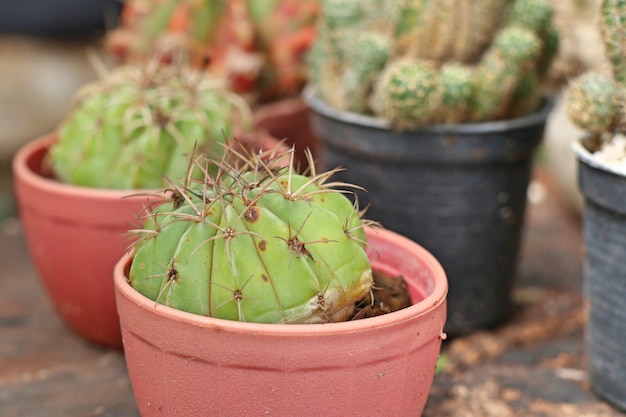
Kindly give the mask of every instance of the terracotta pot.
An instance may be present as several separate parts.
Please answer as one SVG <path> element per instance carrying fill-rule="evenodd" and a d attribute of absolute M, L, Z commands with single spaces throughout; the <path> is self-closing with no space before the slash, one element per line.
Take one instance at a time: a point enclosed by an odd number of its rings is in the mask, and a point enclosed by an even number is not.
<path fill-rule="evenodd" d="M 45 167 L 44 161 L 50 146 L 56 139 L 56 135 L 50 134 L 27 144 L 19 150 L 13 161 L 13 169 L 16 197 L 31 257 L 43 285 L 56 310 L 69 326 L 88 340 L 121 349 L 121 337 L 115 302 L 111 273 L 116 262 L 124 252 L 130 241 L 123 237 L 146 202 L 146 197 L 123 198 L 132 193 L 127 190 L 104 190 L 73 186 L 56 181 Z"/>
<path fill-rule="evenodd" d="M 128 197 L 139 191 L 127 190 L 107 190 L 75 186 L 62 183 L 54 179 L 44 163 L 49 148 L 56 139 L 56 135 L 50 134 L 28 143 L 18 151 L 13 161 L 13 170 L 18 207 L 31 257 L 41 281 L 56 310 L 69 326 L 86 339 L 104 345 L 122 349 L 120 328 L 115 305 L 115 295 L 111 275 L 115 264 L 132 241 L 124 236 L 130 227 L 137 224 L 137 216 L 150 200 L 144 196 Z M 244 137 L 242 142 L 249 146 L 254 140 L 275 148 L 277 141 L 264 135 L 260 140 Z"/>
<path fill-rule="evenodd" d="M 443 269 L 433 256 L 417 244 L 389 230 L 368 229 L 369 255 L 374 268 L 391 276 L 403 275 L 408 285 L 413 305 L 402 310 L 376 317 L 340 323 L 291 325 L 245 323 L 198 316 L 160 305 L 142 296 L 127 283 L 126 274 L 132 261 L 132 255 L 126 254 L 115 267 L 115 283 L 127 364 L 137 404 L 142 416 L 284 416 L 419 416 L 423 410 L 431 385 L 440 348 L 446 312 L 447 281 Z"/>

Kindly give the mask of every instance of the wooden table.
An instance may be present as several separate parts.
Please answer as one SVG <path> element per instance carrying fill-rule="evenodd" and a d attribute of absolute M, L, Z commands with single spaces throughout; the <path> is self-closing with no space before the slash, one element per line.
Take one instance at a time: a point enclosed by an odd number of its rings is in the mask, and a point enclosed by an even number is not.
<path fill-rule="evenodd" d="M 562 205 L 547 174 L 540 169 L 532 189 L 536 201 L 529 206 L 522 250 L 514 296 L 517 307 L 515 316 L 502 327 L 445 342 L 443 350 L 447 364 L 445 370 L 436 376 L 424 417 L 556 416 L 601 417 L 625 416 L 590 394 L 586 381 L 586 361 L 583 342 L 584 317 L 581 290 L 582 252 L 580 219 Z M 122 353 L 85 342 L 65 326 L 54 312 L 43 291 L 30 261 L 18 221 L 14 219 L 3 224 L 0 233 L 0 417 L 138 417 Z"/>

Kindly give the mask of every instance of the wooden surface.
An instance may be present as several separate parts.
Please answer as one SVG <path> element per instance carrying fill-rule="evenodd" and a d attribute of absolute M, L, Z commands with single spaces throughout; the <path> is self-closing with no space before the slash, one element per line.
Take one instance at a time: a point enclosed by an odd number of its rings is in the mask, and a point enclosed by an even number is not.
<path fill-rule="evenodd" d="M 552 189 L 550 178 L 541 173 L 530 190 L 533 202 L 529 206 L 515 293 L 516 314 L 508 323 L 498 328 L 445 342 L 443 352 L 447 364 L 443 372 L 436 376 L 424 417 L 539 416 L 615 417 L 624 415 L 596 398 L 588 389 L 583 338 L 584 315 L 581 292 L 582 248 L 580 219 L 567 210 Z M 10 218 L 0 229 L 0 416 L 5 417 L 134 417 L 138 416 L 121 352 L 98 347 L 82 340 L 66 327 L 51 308 L 32 267 L 18 221 Z"/>

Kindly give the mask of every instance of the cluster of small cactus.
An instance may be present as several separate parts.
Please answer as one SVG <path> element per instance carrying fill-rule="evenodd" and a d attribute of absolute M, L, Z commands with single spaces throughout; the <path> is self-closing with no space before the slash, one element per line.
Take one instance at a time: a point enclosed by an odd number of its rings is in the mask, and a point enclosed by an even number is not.
<path fill-rule="evenodd" d="M 135 62 L 156 54 L 166 60 L 182 53 L 187 55 L 192 66 L 203 66 L 207 70 L 226 79 L 232 90 L 247 97 L 250 102 L 268 101 L 277 98 L 298 93 L 306 81 L 306 53 L 315 36 L 315 24 L 319 9 L 319 0 L 158 0 L 147 2 L 143 0 L 130 0 L 125 3 L 120 26 L 107 35 L 107 47 L 115 55 L 127 62 Z M 208 60 L 209 66 L 203 65 Z"/>
<path fill-rule="evenodd" d="M 243 98 L 235 94 L 205 73 L 192 70 L 185 66 L 163 64 L 152 62 L 143 66 L 124 66 L 116 68 L 95 81 L 87 84 L 76 92 L 72 107 L 57 129 L 58 139 L 49 152 L 49 163 L 58 180 L 81 186 L 115 189 L 135 189 L 158 188 L 165 186 L 164 177 L 181 178 L 186 174 L 187 165 L 181 162 L 181 156 L 190 153 L 194 147 L 217 157 L 223 152 L 222 143 L 237 133 L 248 131 L 251 126 L 250 108 Z"/>
<path fill-rule="evenodd" d="M 311 83 L 319 96 L 330 105 L 343 110 L 374 115 L 385 118 L 396 128 L 408 128 L 426 124 L 479 122 L 516 117 L 536 111 L 541 104 L 541 83 L 558 51 L 559 35 L 552 21 L 553 11 L 549 0 L 373 0 L 366 2 L 355 0 L 324 0 L 322 13 L 318 23 L 318 35 L 310 54 Z"/>
<path fill-rule="evenodd" d="M 293 164 L 293 149 L 272 154 L 248 152 L 232 147 L 227 149 L 220 161 L 215 161 L 203 156 L 192 156 L 188 166 L 198 168 L 205 174 L 202 179 L 188 178 L 178 185 L 173 182 L 164 197 L 142 215 L 143 228 L 132 231 L 139 236 L 134 244 L 134 256 L 129 275 L 130 284 L 142 294 L 158 303 L 196 314 L 224 319 L 264 323 L 312 323 L 344 321 L 351 318 L 356 304 L 370 294 L 373 280 L 371 267 L 365 250 L 366 238 L 363 226 L 369 223 L 361 218 L 362 212 L 337 187 L 347 185 L 328 182 L 334 171 L 316 173 L 311 159 L 309 175 L 296 174 Z M 212 165 L 220 168 L 212 175 L 207 168 Z"/>
<path fill-rule="evenodd" d="M 611 73 L 602 73 L 598 71 L 589 71 L 582 74 L 573 80 L 570 85 L 567 101 L 567 114 L 573 123 L 588 133 L 586 144 L 593 151 L 597 150 L 605 143 L 610 141 L 616 133 L 626 134 L 626 124 L 624 124 L 624 105 L 626 98 L 626 0 L 602 0 L 600 7 L 599 25 L 605 48 L 606 53 L 611 69 Z"/>

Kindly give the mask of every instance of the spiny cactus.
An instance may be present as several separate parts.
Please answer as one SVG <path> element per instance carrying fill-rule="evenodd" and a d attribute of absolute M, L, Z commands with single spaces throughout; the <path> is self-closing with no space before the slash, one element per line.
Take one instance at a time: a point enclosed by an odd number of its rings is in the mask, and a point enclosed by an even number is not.
<path fill-rule="evenodd" d="M 605 74 L 591 71 L 580 75 L 571 81 L 566 106 L 568 116 L 573 123 L 590 134 L 588 144 L 596 150 L 603 142 L 611 140 L 615 133 L 626 133 L 626 125 L 624 121 L 624 105 L 626 101 L 626 53 L 624 37 L 626 33 L 626 0 L 603 0 L 599 6 L 599 25 L 608 59 L 611 65 L 611 74 Z"/>
<path fill-rule="evenodd" d="M 612 65 L 613 74 L 616 80 L 623 85 L 626 81 L 626 1 L 622 0 L 603 0 L 600 12 L 600 30 L 604 43 L 607 56 Z"/>
<path fill-rule="evenodd" d="M 552 24 L 552 8 L 549 0 L 442 0 L 389 0 L 377 5 L 379 13 L 373 13 L 369 3 L 350 0 L 325 0 L 318 26 L 318 36 L 309 57 L 312 70 L 311 83 L 318 95 L 329 104 L 342 110 L 374 115 L 388 119 L 393 127 L 403 129 L 425 124 L 477 122 L 515 117 L 537 110 L 541 102 L 541 82 L 558 50 L 558 33 Z M 352 84 L 345 80 L 359 80 L 360 89 L 351 88 Z M 362 57 L 369 51 L 374 51 L 376 59 Z M 361 41 L 365 38 L 378 41 L 365 46 Z"/>
<path fill-rule="evenodd" d="M 599 134 L 612 131 L 616 126 L 623 103 L 624 97 L 620 97 L 620 88 L 616 82 L 612 79 L 603 75 L 591 72 L 587 72 L 579 77 L 570 84 L 570 91 L 568 99 L 568 115 L 573 122 L 590 132 Z"/>
<path fill-rule="evenodd" d="M 400 128 L 414 124 L 425 124 L 431 122 L 435 110 L 439 107 L 441 100 L 441 92 L 439 88 L 439 73 L 430 61 L 420 60 L 397 60 L 381 74 L 380 86 L 385 88 L 378 88 L 374 97 L 374 105 L 380 115 L 388 120 L 396 126 Z"/>
<path fill-rule="evenodd" d="M 269 157 L 228 149 L 219 162 L 200 157 L 193 158 L 190 165 L 202 170 L 206 176 L 199 180 L 190 179 L 179 185 L 172 183 L 167 197 L 155 208 L 146 212 L 144 228 L 133 232 L 139 234 L 129 275 L 131 285 L 147 297 L 158 303 L 196 314 L 231 320 L 266 323 L 311 323 L 344 321 L 352 315 L 356 303 L 368 295 L 372 285 L 372 271 L 365 251 L 366 239 L 359 210 L 336 186 L 346 186 L 328 181 L 334 171 L 316 174 L 311 160 L 311 174 L 307 176 L 294 173 L 292 149 L 290 155 L 280 154 Z M 212 176 L 207 169 L 211 165 L 217 165 L 220 169 Z M 290 164 L 276 164 L 289 156 Z"/>
<path fill-rule="evenodd" d="M 490 118 L 499 119 L 504 119 L 514 97 L 514 93 L 520 82 L 528 72 L 537 71 L 535 66 L 541 51 L 541 45 L 539 40 L 533 32 L 523 27 L 517 26 L 510 26 L 498 33 L 491 46 L 485 53 L 482 59 L 477 65 L 475 71 L 475 84 L 481 87 L 475 89 L 471 101 L 472 120 L 486 120 Z"/>
<path fill-rule="evenodd" d="M 440 110 L 435 115 L 437 118 L 432 122 L 443 124 L 451 124 L 463 122 L 472 93 L 472 71 L 468 66 L 454 63 L 447 63 L 441 66 L 440 75 L 440 85 L 441 97 Z"/>
<path fill-rule="evenodd" d="M 343 72 L 341 83 L 346 96 L 352 100 L 346 100 L 347 109 L 356 112 L 361 112 L 366 111 L 367 98 L 371 91 L 372 80 L 377 76 L 386 63 L 391 53 L 391 46 L 387 38 L 376 33 L 361 33 L 355 41 L 354 48 L 346 52 L 346 58 L 352 62 L 361 62 L 361 65 L 353 67 Z"/>
<path fill-rule="evenodd" d="M 242 98 L 227 90 L 211 78 L 182 66 L 152 65 L 141 67 L 119 67 L 100 79 L 84 86 L 75 94 L 73 107 L 58 128 L 58 141 L 50 150 L 49 161 L 56 176 L 62 181 L 77 185 L 100 188 L 126 189 L 158 188 L 164 185 L 164 176 L 178 178 L 186 174 L 186 165 L 181 163 L 180 156 L 190 152 L 194 147 L 217 156 L 224 149 L 219 144 L 238 132 L 248 130 L 251 123 L 250 109 Z"/>

